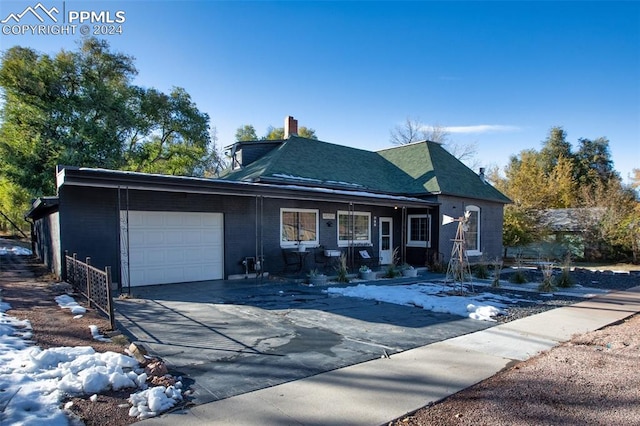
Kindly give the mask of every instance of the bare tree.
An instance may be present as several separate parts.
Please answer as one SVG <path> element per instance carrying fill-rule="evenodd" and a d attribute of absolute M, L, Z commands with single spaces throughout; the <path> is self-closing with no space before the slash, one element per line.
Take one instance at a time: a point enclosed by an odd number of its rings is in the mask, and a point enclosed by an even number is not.
<path fill-rule="evenodd" d="M 452 143 L 449 137 L 450 133 L 445 126 L 442 126 L 436 123 L 436 124 L 429 126 L 423 126 L 423 135 L 425 140 L 427 140 L 445 145 Z"/>
<path fill-rule="evenodd" d="M 422 129 L 424 126 L 418 119 L 407 117 L 403 123 L 394 127 L 390 132 L 390 141 L 395 145 L 403 145 L 422 140 Z"/>
<path fill-rule="evenodd" d="M 430 125 L 426 125 L 417 118 L 407 117 L 403 123 L 394 127 L 390 132 L 390 141 L 395 145 L 403 145 L 419 141 L 426 140 L 442 144 L 449 152 L 474 171 L 479 167 L 479 162 L 476 157 L 477 153 L 477 143 L 471 143 L 462 145 L 450 140 L 450 133 L 446 127 L 438 124 Z"/>
<path fill-rule="evenodd" d="M 448 141 L 444 146 L 449 152 L 468 167 L 473 170 L 477 171 L 480 166 L 480 161 L 476 158 L 477 152 L 477 143 L 475 142 L 470 143 L 462 145 L 452 141 Z"/>
<path fill-rule="evenodd" d="M 417 118 L 407 117 L 403 123 L 394 127 L 390 132 L 390 141 L 395 145 L 402 145 L 412 143 L 417 141 L 426 140 L 443 144 L 448 140 L 449 134 L 445 126 L 435 125 L 428 126 L 423 123 Z"/>

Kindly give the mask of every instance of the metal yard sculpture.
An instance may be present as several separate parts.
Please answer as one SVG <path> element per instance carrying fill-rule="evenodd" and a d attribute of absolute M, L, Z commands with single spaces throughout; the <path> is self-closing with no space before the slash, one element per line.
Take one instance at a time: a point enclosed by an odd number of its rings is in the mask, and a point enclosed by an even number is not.
<path fill-rule="evenodd" d="M 453 245 L 451 254 L 447 269 L 445 283 L 452 282 L 459 293 L 464 293 L 465 289 L 465 285 L 467 282 L 473 291 L 474 291 L 470 267 L 466 251 L 465 231 L 469 228 L 467 224 L 471 212 L 465 212 L 464 216 L 458 218 L 454 218 L 447 215 L 443 215 L 443 220 L 442 224 L 445 225 L 456 222 L 458 223 L 456 234 L 454 239 L 452 239 Z"/>

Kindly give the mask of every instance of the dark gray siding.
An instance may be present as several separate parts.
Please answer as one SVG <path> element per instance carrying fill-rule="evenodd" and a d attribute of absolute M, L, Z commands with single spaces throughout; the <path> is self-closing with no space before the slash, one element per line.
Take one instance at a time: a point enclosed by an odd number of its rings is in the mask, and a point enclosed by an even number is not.
<path fill-rule="evenodd" d="M 282 141 L 275 142 L 263 141 L 258 143 L 254 142 L 244 143 L 239 143 L 239 148 L 235 154 L 239 164 L 243 167 L 247 166 L 267 154 L 274 149 L 281 145 Z"/>
<path fill-rule="evenodd" d="M 69 186 L 60 189 L 61 245 L 63 250 L 78 254 L 79 258 L 91 257 L 93 265 L 100 268 L 111 265 L 114 282 L 120 283 L 120 237 L 119 210 L 205 212 L 220 213 L 224 214 L 224 260 L 225 276 L 244 273 L 242 261 L 245 257 L 255 257 L 264 252 L 264 270 L 272 274 L 282 272 L 284 265 L 280 243 L 280 208 L 318 209 L 319 213 L 319 241 L 325 248 L 338 249 L 337 212 L 349 210 L 349 203 L 330 203 L 284 199 L 265 199 L 254 197 L 208 195 L 187 193 L 131 190 L 121 189 L 118 198 L 118 190 Z M 394 221 L 394 246 L 400 246 L 402 239 L 402 208 L 356 205 L 353 210 L 372 213 L 372 253 L 377 257 L 379 249 L 379 217 L 392 217 Z M 313 253 L 307 257 L 303 273 L 315 267 Z M 322 219 L 323 212 L 336 215 L 336 219 Z"/>
<path fill-rule="evenodd" d="M 119 228 L 117 204 L 117 191 L 112 189 L 101 189 L 82 187 L 62 187 L 59 192 L 60 234 L 60 243 L 63 254 L 66 250 L 71 255 L 76 253 L 81 261 L 90 256 L 92 265 L 102 269 L 106 266 L 112 266 L 113 282 L 119 282 Z"/>
<path fill-rule="evenodd" d="M 480 248 L 482 253 L 481 257 L 488 261 L 498 258 L 502 259 L 502 244 L 503 204 L 477 200 L 462 199 L 454 197 L 441 196 L 437 199 L 441 203 L 441 214 L 438 220 L 441 224 L 442 217 L 442 213 L 457 218 L 463 215 L 467 205 L 474 205 L 480 208 Z M 450 257 L 453 245 L 451 240 L 454 239 L 457 228 L 456 223 L 452 223 L 447 225 L 440 225 L 440 250 L 444 256 L 445 260 L 448 261 Z M 479 260 L 479 257 L 469 257 L 471 262 Z"/>
<path fill-rule="evenodd" d="M 60 247 L 59 213 L 56 211 L 48 211 L 45 215 L 34 220 L 33 231 L 33 240 L 35 253 L 48 269 L 54 273 L 58 277 L 62 277 L 62 271 Z"/>

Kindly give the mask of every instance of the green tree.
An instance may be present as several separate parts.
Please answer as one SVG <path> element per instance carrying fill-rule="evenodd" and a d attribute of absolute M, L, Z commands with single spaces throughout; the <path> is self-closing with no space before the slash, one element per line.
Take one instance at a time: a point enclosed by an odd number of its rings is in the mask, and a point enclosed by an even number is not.
<path fill-rule="evenodd" d="M 280 140 L 284 139 L 284 127 L 282 127 L 276 128 L 271 126 L 267 129 L 267 133 L 263 139 L 270 140 Z"/>
<path fill-rule="evenodd" d="M 631 188 L 636 189 L 640 188 L 640 168 L 635 168 L 633 169 L 632 170 L 632 175 L 630 176 L 631 182 Z"/>
<path fill-rule="evenodd" d="M 243 125 L 236 130 L 235 139 L 237 141 L 253 141 L 258 140 L 257 134 L 255 129 L 253 125 Z"/>
<path fill-rule="evenodd" d="M 593 140 L 582 138 L 579 139 L 579 148 L 575 155 L 577 166 L 576 175 L 581 186 L 586 186 L 592 189 L 596 189 L 600 185 L 608 186 L 610 181 L 620 179 L 619 175 L 614 169 L 609 147 L 609 139 L 602 137 Z"/>
<path fill-rule="evenodd" d="M 572 161 L 573 159 L 573 155 L 571 151 L 571 144 L 566 139 L 567 134 L 562 127 L 556 126 L 550 129 L 547 138 L 543 143 L 542 149 L 540 151 L 540 159 L 542 166 L 546 173 L 551 173 L 551 172 L 557 164 L 559 159 L 562 158 Z"/>
<path fill-rule="evenodd" d="M 0 85 L 3 102 L 0 111 L 0 173 L 11 182 L 27 190 L 32 197 L 55 192 L 54 172 L 56 164 L 134 170 L 187 175 L 204 175 L 219 157 L 211 140 L 208 115 L 200 112 L 184 89 L 174 88 L 169 94 L 133 85 L 132 81 L 137 72 L 131 56 L 110 51 L 107 41 L 90 38 L 84 40 L 76 51 L 62 51 L 54 56 L 38 53 L 30 48 L 14 47 L 3 53 L 0 68 Z"/>
<path fill-rule="evenodd" d="M 174 88 L 169 95 L 150 89 L 141 91 L 139 95 L 139 115 L 136 121 L 136 132 L 130 136 L 128 147 L 124 154 L 127 162 L 126 169 L 150 173 L 165 173 L 177 175 L 203 175 L 198 170 L 211 154 L 210 150 L 209 119 L 208 115 L 199 111 L 186 91 L 181 88 Z"/>
<path fill-rule="evenodd" d="M 5 232 L 9 232 L 13 234 L 18 234 L 17 230 L 13 228 L 13 223 L 25 232 L 30 227 L 24 218 L 24 214 L 29 208 L 30 195 L 26 190 L 4 178 L 0 176 L 0 214 L 0 231 Z"/>
<path fill-rule="evenodd" d="M 516 246 L 541 240 L 547 234 L 540 219 L 543 211 L 547 209 L 585 207 L 575 212 L 580 215 L 579 220 L 585 230 L 587 257 L 595 259 L 632 259 L 637 262 L 640 243 L 639 227 L 640 221 L 637 193 L 631 187 L 625 188 L 622 184 L 618 173 L 614 171 L 609 151 L 609 141 L 605 138 L 591 139 L 579 139 L 579 150 L 572 154 L 564 129 L 554 126 L 540 151 L 526 150 L 511 158 L 505 170 L 505 178 L 501 177 L 497 171 L 493 171 L 490 180 L 515 203 L 505 208 L 503 241 L 506 246 Z"/>
<path fill-rule="evenodd" d="M 263 139 L 270 140 L 280 140 L 284 139 L 284 127 L 275 128 L 270 126 L 267 131 L 267 133 Z M 315 133 L 316 130 L 302 126 L 298 128 L 297 135 L 305 138 L 317 140 L 318 138 Z"/>
<path fill-rule="evenodd" d="M 595 188 L 585 187 L 581 188 L 583 205 L 586 207 L 585 216 L 580 222 L 585 226 L 588 242 L 587 246 L 592 248 L 590 256 L 595 259 L 633 260 L 637 264 L 640 253 L 640 202 L 636 193 L 631 187 L 625 187 L 617 181 L 613 180 L 606 184 L 597 183 Z"/>

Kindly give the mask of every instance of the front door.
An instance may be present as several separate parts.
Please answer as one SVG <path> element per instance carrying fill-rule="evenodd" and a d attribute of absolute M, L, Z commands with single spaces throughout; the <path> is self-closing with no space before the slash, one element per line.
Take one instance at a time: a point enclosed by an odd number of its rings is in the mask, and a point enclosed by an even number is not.
<path fill-rule="evenodd" d="M 380 263 L 384 265 L 393 264 L 393 242 L 392 237 L 393 227 L 392 225 L 394 220 L 390 217 L 380 217 L 380 240 L 379 244 L 380 250 Z"/>

